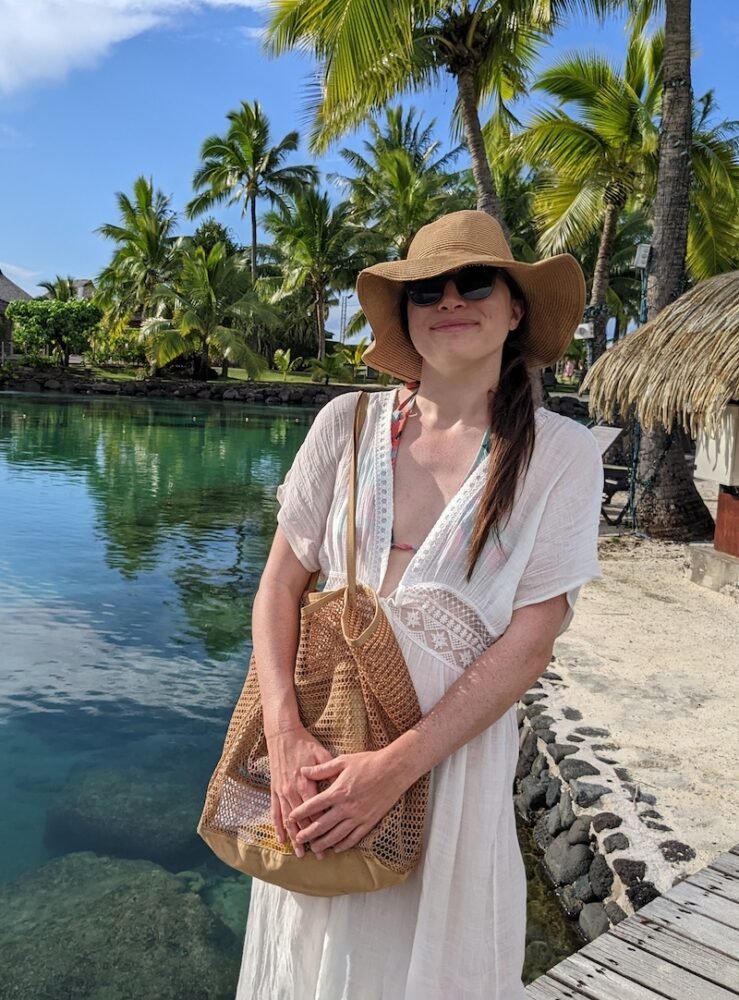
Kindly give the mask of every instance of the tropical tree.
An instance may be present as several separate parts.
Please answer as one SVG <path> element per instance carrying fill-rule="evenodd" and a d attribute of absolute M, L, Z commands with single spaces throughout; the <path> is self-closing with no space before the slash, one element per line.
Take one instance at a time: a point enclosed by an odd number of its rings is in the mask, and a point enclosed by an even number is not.
<path fill-rule="evenodd" d="M 359 370 L 364 364 L 363 355 L 368 346 L 369 342 L 367 338 L 362 338 L 358 343 L 350 345 L 343 345 L 338 349 L 336 353 L 343 357 L 344 363 L 350 370 L 354 379 L 356 379 Z"/>
<path fill-rule="evenodd" d="M 291 350 L 289 349 L 275 349 L 273 356 L 273 361 L 275 368 L 283 377 L 283 384 L 285 383 L 288 375 L 298 369 L 303 362 L 302 357 L 291 358 Z"/>
<path fill-rule="evenodd" d="M 325 385 L 329 384 L 330 379 L 347 382 L 352 380 L 352 372 L 345 362 L 345 358 L 342 352 L 336 351 L 330 354 L 326 354 L 322 359 L 313 359 L 310 363 L 312 377 L 313 381 L 323 381 Z"/>
<path fill-rule="evenodd" d="M 245 248 L 238 244 L 231 229 L 212 217 L 208 217 L 199 224 L 193 235 L 189 238 L 194 245 L 202 247 L 207 255 L 212 250 L 216 243 L 222 243 L 228 256 L 243 252 Z"/>
<path fill-rule="evenodd" d="M 193 355 L 195 360 L 193 375 L 197 378 L 207 379 L 213 352 L 245 368 L 251 377 L 256 377 L 264 366 L 264 362 L 248 345 L 245 333 L 248 323 L 255 318 L 267 323 L 272 315 L 271 309 L 259 297 L 253 285 L 247 261 L 242 257 L 228 254 L 223 244 L 217 243 L 207 255 L 203 247 L 190 247 L 182 253 L 180 267 L 171 284 L 158 288 L 159 314 L 146 320 L 143 325 L 141 336 L 151 360 L 161 366 L 183 355 Z"/>
<path fill-rule="evenodd" d="M 193 178 L 193 188 L 200 193 L 187 205 L 186 214 L 192 218 L 218 204 L 240 205 L 243 217 L 249 214 L 251 229 L 251 274 L 254 281 L 257 275 L 257 201 L 264 198 L 273 205 L 284 206 L 284 196 L 296 194 L 303 185 L 315 182 L 317 177 L 315 167 L 307 165 L 283 165 L 286 157 L 297 149 L 299 138 L 297 131 L 288 132 L 276 145 L 271 145 L 269 122 L 257 101 L 250 104 L 244 100 L 239 108 L 228 113 L 229 128 L 224 136 L 212 135 L 203 142 L 201 149 L 201 164 Z"/>
<path fill-rule="evenodd" d="M 345 147 L 339 153 L 354 171 L 354 176 L 332 176 L 349 196 L 358 221 L 371 226 L 386 246 L 390 256 L 404 258 L 412 240 L 420 228 L 445 212 L 474 206 L 474 194 L 466 189 L 461 174 L 448 170 L 458 155 L 459 147 L 444 155 L 440 155 L 440 143 L 432 138 L 435 121 L 425 126 L 412 107 L 406 113 L 401 106 L 387 109 L 383 124 L 373 119 L 368 122 L 370 137 L 363 142 L 362 153 Z"/>
<path fill-rule="evenodd" d="M 177 267 L 178 244 L 175 235 L 177 220 L 169 197 L 159 190 L 155 190 L 151 179 L 140 176 L 134 183 L 133 198 L 119 191 L 116 195 L 120 216 L 120 224 L 104 224 L 96 232 L 116 244 L 112 259 L 97 280 L 96 300 L 103 308 L 105 325 L 124 327 L 133 320 L 140 321 L 153 314 L 157 304 L 155 293 L 160 286 L 171 279 Z"/>
<path fill-rule="evenodd" d="M 664 89 L 657 183 L 653 214 L 654 224 L 647 296 L 649 319 L 653 318 L 684 291 L 690 208 L 692 128 L 693 118 L 691 71 L 691 0 L 665 0 L 666 11 L 663 74 Z M 685 461 L 682 435 L 659 425 L 655 430 L 642 436 L 637 478 L 636 505 L 638 525 L 652 536 L 680 540 L 710 537 L 713 529 L 712 519 L 696 488 L 692 475 Z"/>
<path fill-rule="evenodd" d="M 54 281 L 49 281 L 39 282 L 39 286 L 45 289 L 47 293 L 46 298 L 62 301 L 69 301 L 77 298 L 77 292 L 75 284 L 75 279 L 71 276 L 64 277 L 57 275 Z"/>
<path fill-rule="evenodd" d="M 601 11 L 613 5 L 613 0 L 447 0 L 381 0 L 275 0 L 270 6 L 272 17 L 266 32 L 267 48 L 278 54 L 296 48 L 312 50 L 321 65 L 312 146 L 322 152 L 327 144 L 408 89 L 421 89 L 447 75 L 452 77 L 457 89 L 456 118 L 468 148 L 478 194 L 478 207 L 504 222 L 482 135 L 479 104 L 492 100 L 498 114 L 506 114 L 508 102 L 523 93 L 539 43 L 559 24 L 566 13 L 575 8 Z"/>
<path fill-rule="evenodd" d="M 88 348 L 90 339 L 101 317 L 101 311 L 93 302 L 86 300 L 37 299 L 12 301 L 7 307 L 6 314 L 13 324 L 13 339 L 20 350 L 37 360 L 45 350 L 63 367 L 68 367 L 71 353 L 81 353 Z"/>
<path fill-rule="evenodd" d="M 265 228 L 273 236 L 282 261 L 282 279 L 277 298 L 293 293 L 300 288 L 310 289 L 314 317 L 318 360 L 324 360 L 326 337 L 325 325 L 327 301 L 331 291 L 352 287 L 359 270 L 378 259 L 376 239 L 353 220 L 351 204 L 345 200 L 332 208 L 327 194 L 309 186 L 278 210 L 267 213 L 263 220 Z"/>

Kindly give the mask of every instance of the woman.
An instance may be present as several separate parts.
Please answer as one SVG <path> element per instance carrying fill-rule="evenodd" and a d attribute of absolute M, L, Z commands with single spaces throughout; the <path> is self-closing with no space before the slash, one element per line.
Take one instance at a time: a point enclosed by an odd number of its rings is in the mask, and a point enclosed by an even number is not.
<path fill-rule="evenodd" d="M 329 590 L 343 585 L 348 457 L 356 393 L 336 398 L 319 413 L 278 496 L 281 506 L 278 528 L 254 605 L 253 633 L 272 777 L 272 817 L 279 834 L 290 837 L 297 853 L 347 850 L 375 825 L 419 775 L 433 771 L 423 861 L 404 884 L 377 892 L 329 898 L 308 897 L 254 881 L 238 998 L 251 1000 L 524 1000 L 521 976 L 525 938 L 525 877 L 515 831 L 512 791 L 518 748 L 515 704 L 549 663 L 554 639 L 568 625 L 579 586 L 598 575 L 596 545 L 602 474 L 597 444 L 586 429 L 534 405 L 529 373 L 561 357 L 582 314 L 585 287 L 579 265 L 567 254 L 531 265 L 514 261 L 497 222 L 481 212 L 459 212 L 421 229 L 404 261 L 385 262 L 361 272 L 357 291 L 375 338 L 365 356 L 370 365 L 412 384 L 402 389 L 372 394 L 360 443 L 358 473 L 358 578 L 379 593 L 416 687 L 423 715 L 420 723 L 382 751 L 333 758 L 300 724 L 292 683 L 300 598 L 311 573 L 320 568 Z"/>

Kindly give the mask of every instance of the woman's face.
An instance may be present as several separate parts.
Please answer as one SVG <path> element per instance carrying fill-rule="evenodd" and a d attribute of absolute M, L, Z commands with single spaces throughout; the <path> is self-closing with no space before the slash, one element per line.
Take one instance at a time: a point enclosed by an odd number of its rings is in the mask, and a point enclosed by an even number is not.
<path fill-rule="evenodd" d="M 451 372 L 474 366 L 499 363 L 503 345 L 509 333 L 517 327 L 524 315 L 524 304 L 518 299 L 513 299 L 505 278 L 498 274 L 492 292 L 487 298 L 472 300 L 462 297 L 451 279 L 446 282 L 441 300 L 432 305 L 418 306 L 408 299 L 407 308 L 409 333 L 412 343 L 422 358 L 438 370 Z"/>

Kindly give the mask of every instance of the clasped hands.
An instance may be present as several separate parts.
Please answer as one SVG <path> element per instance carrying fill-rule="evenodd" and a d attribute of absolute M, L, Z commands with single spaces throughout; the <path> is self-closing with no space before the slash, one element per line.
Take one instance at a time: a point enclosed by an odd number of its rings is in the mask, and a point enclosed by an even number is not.
<path fill-rule="evenodd" d="M 308 844 L 313 854 L 320 859 L 329 847 L 339 852 L 351 849 L 386 815 L 408 786 L 390 765 L 387 749 L 343 755 L 334 758 L 306 730 L 299 733 L 284 734 L 280 740 L 270 742 L 270 761 L 272 773 L 272 819 L 279 839 L 283 842 L 289 837 L 298 857 L 302 857 Z M 328 782 L 329 786 L 319 793 L 318 782 Z"/>

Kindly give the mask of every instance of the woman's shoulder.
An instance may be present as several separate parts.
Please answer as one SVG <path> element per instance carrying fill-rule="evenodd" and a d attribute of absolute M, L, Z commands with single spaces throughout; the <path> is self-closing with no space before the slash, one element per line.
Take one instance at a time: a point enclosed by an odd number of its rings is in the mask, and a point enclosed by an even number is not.
<path fill-rule="evenodd" d="M 534 457 L 545 461 L 551 466 L 575 463 L 589 465 L 601 462 L 600 450 L 594 435 L 588 428 L 571 418 L 553 412 L 541 406 L 536 412 L 536 440 Z"/>
<path fill-rule="evenodd" d="M 323 437 L 331 436 L 340 444 L 345 443 L 351 434 L 355 411 L 360 398 L 363 394 L 362 389 L 339 394 L 327 402 L 316 415 L 313 424 L 315 431 Z M 373 422 L 386 405 L 389 405 L 390 393 L 383 391 L 366 392 L 368 399 L 367 422 Z"/>

